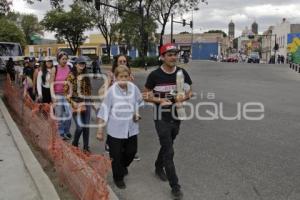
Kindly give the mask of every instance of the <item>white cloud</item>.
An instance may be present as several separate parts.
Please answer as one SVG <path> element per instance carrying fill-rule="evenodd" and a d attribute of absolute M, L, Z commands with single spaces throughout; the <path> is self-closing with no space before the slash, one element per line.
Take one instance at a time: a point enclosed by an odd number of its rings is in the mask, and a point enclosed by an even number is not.
<path fill-rule="evenodd" d="M 236 23 L 242 23 L 247 22 L 248 18 L 248 16 L 244 14 L 235 14 L 228 17 L 230 18 L 230 19 Z"/>
<path fill-rule="evenodd" d="M 265 31 L 269 26 L 274 25 L 280 22 L 282 18 L 286 18 L 293 23 L 300 23 L 300 12 L 298 12 L 300 5 L 299 0 L 256 0 L 247 1 L 243 0 L 208 0 L 208 5 L 202 4 L 199 5 L 199 10 L 193 11 L 194 27 L 194 33 L 206 31 L 212 29 L 220 29 L 228 33 L 228 23 L 232 20 L 234 21 L 237 35 L 247 26 L 250 27 L 253 21 L 257 22 L 259 26 L 259 32 Z M 32 5 L 27 4 L 24 0 L 13 0 L 13 10 L 25 13 L 33 13 L 38 15 L 39 19 L 42 19 L 44 15 L 50 8 L 49 0 L 42 0 L 42 2 L 37 2 Z M 174 24 L 174 33 L 185 31 L 191 32 L 189 26 L 184 27 L 178 24 Z M 188 23 L 192 18 L 192 13 L 191 11 L 181 16 L 175 16 L 176 20 L 181 20 L 184 18 Z M 67 8 L 74 0 L 64 0 L 65 7 Z M 166 34 L 170 34 L 170 23 L 168 23 L 166 29 Z M 55 34 L 47 34 L 47 36 L 52 36 Z M 89 30 L 87 34 L 92 33 Z"/>
<path fill-rule="evenodd" d="M 300 13 L 295 11 L 299 10 L 300 4 L 294 4 L 280 5 L 264 4 L 266 5 L 252 6 L 248 6 L 244 8 L 245 12 L 247 15 L 259 18 L 262 17 L 266 17 L 270 16 L 277 17 L 279 16 L 284 17 L 290 17 L 288 16 L 295 17 L 300 17 Z"/>

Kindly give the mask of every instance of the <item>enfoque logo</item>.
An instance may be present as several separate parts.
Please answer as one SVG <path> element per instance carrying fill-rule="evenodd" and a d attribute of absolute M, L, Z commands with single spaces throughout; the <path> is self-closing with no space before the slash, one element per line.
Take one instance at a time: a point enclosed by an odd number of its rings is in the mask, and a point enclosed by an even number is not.
<path fill-rule="evenodd" d="M 180 118 L 182 120 L 191 120 L 195 119 L 203 121 L 222 120 L 228 121 L 241 120 L 258 121 L 264 119 L 265 115 L 265 107 L 263 103 L 254 101 L 244 102 L 233 102 L 229 105 L 222 102 L 216 102 L 216 93 L 212 92 L 202 92 L 198 94 L 194 93 L 191 101 L 187 101 L 180 103 L 180 107 L 184 108 L 185 114 L 184 119 Z M 99 105 L 98 108 L 103 109 L 112 114 L 114 118 L 118 118 L 120 120 L 131 120 L 134 114 L 139 112 L 139 108 L 150 106 L 153 108 L 153 120 L 161 120 L 166 114 L 170 116 L 174 119 L 179 119 L 178 117 L 177 110 L 179 105 L 175 103 L 169 106 L 163 106 L 147 102 L 137 105 L 132 104 L 128 99 L 123 97 L 114 92 L 111 92 L 113 96 L 120 101 L 124 98 L 124 101 L 110 107 L 104 104 Z M 55 120 L 68 120 L 72 118 L 72 109 L 67 101 L 60 96 L 57 96 L 56 102 L 51 110 L 55 110 L 55 106 L 62 106 L 65 110 L 65 114 L 58 116 L 53 112 L 51 112 L 51 117 Z M 80 87 L 81 81 L 77 82 L 78 95 L 82 98 L 90 99 L 99 101 L 105 97 L 95 95 L 90 97 L 84 96 L 80 90 L 83 87 Z M 106 82 L 108 77 L 104 75 L 99 75 L 99 78 L 103 79 L 105 84 L 104 89 L 105 90 L 103 94 L 107 94 L 108 86 Z M 95 127 L 102 126 L 95 123 L 83 124 L 79 124 L 84 127 Z M 95 104 L 91 102 L 84 102 L 85 106 L 95 107 Z M 97 115 L 99 109 L 89 109 Z M 137 95 L 133 93 L 130 93 L 130 97 Z M 86 75 L 91 78 L 93 74 Z M 146 94 L 153 96 L 153 93 Z M 67 83 L 71 89 L 70 83 Z M 133 83 L 129 82 L 129 86 Z M 145 94 L 142 95 L 146 98 Z"/>

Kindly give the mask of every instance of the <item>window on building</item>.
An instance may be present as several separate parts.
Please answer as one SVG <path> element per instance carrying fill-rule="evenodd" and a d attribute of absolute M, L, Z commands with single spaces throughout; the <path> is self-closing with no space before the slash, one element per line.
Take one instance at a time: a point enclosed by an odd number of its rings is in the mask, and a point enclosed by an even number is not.
<path fill-rule="evenodd" d="M 66 53 L 70 56 L 71 54 L 71 56 L 75 56 L 77 55 L 73 55 L 73 53 L 71 49 L 72 48 L 58 48 L 58 52 L 62 51 Z"/>
<path fill-rule="evenodd" d="M 96 55 L 96 48 L 81 48 L 81 54 L 84 55 Z"/>

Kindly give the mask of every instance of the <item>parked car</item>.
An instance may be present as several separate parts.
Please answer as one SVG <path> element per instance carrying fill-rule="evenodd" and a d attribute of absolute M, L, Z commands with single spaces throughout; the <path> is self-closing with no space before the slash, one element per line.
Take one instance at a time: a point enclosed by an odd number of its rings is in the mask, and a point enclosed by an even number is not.
<path fill-rule="evenodd" d="M 251 52 L 248 58 L 248 63 L 260 63 L 260 57 L 258 52 Z"/>
<path fill-rule="evenodd" d="M 91 71 L 92 69 L 92 61 L 93 63 L 92 59 L 87 56 L 81 56 L 85 58 L 87 64 L 86 68 L 87 66 L 88 71 Z M 70 61 L 70 62 L 74 67 L 75 60 L 76 62 L 77 57 L 71 57 L 69 61 Z"/>
<path fill-rule="evenodd" d="M 233 62 L 237 63 L 239 59 L 238 58 L 238 54 L 232 54 L 230 55 L 229 55 L 226 61 L 229 62 Z"/>

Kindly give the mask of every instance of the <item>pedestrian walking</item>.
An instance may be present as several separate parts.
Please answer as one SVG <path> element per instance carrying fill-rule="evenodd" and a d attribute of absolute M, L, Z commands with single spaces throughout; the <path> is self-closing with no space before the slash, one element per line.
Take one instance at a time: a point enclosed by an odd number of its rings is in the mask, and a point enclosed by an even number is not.
<path fill-rule="evenodd" d="M 34 72 L 33 63 L 35 59 L 33 58 L 25 57 L 24 60 L 23 76 L 24 92 L 24 96 L 27 92 L 33 101 L 35 100 L 35 95 L 33 91 L 33 76 Z"/>
<path fill-rule="evenodd" d="M 37 80 L 38 74 L 41 69 L 41 61 L 37 61 L 39 62 L 35 62 L 34 65 L 33 81 L 33 94 L 36 96 L 34 97 L 38 97 L 37 88 Z"/>
<path fill-rule="evenodd" d="M 64 92 L 66 97 L 72 108 L 73 112 L 73 118 L 76 124 L 76 128 L 73 139 L 72 145 L 78 147 L 79 143 L 80 136 L 83 135 L 83 151 L 90 153 L 89 142 L 89 128 L 88 126 L 90 122 L 91 110 L 91 104 L 90 106 L 91 99 L 89 98 L 91 95 L 91 82 L 88 76 L 84 76 L 87 74 L 86 61 L 84 57 L 78 57 L 75 61 L 75 65 L 72 69 L 67 78 L 67 81 L 64 86 Z M 80 88 L 80 90 L 77 89 Z"/>
<path fill-rule="evenodd" d="M 281 59 L 281 63 L 284 64 L 285 62 L 285 58 L 282 54 Z"/>
<path fill-rule="evenodd" d="M 92 64 L 92 68 L 94 76 L 94 80 L 95 79 L 97 78 L 97 74 L 100 73 L 101 74 L 102 73 L 101 70 L 100 66 L 100 62 L 98 58 L 97 58 L 93 60 Z"/>
<path fill-rule="evenodd" d="M 114 59 L 111 71 L 108 72 L 108 84 L 106 85 L 112 86 L 116 79 L 114 75 L 115 69 L 119 66 L 123 65 L 127 66 L 130 72 L 130 81 L 133 81 L 134 79 L 134 77 L 131 71 L 130 64 L 129 66 L 129 61 L 128 57 L 122 54 L 118 54 Z M 107 138 L 105 148 L 106 152 L 109 152 L 109 141 L 108 143 L 109 138 Z M 136 154 L 134 158 L 135 161 L 140 161 L 141 158 L 140 158 L 138 154 Z M 102 89 L 103 91 L 103 88 Z"/>
<path fill-rule="evenodd" d="M 18 60 L 18 62 L 17 60 L 15 64 L 15 68 L 17 83 L 20 87 L 22 84 L 23 68 L 24 68 L 22 64 L 21 65 L 20 60 Z"/>
<path fill-rule="evenodd" d="M 162 66 L 151 72 L 148 77 L 145 84 L 145 90 L 143 94 L 145 102 L 149 102 L 154 103 L 156 107 L 154 110 L 154 122 L 160 144 L 160 149 L 155 164 L 155 173 L 163 182 L 168 180 L 172 190 L 170 191 L 175 198 L 180 198 L 183 196 L 175 168 L 173 159 L 174 157 L 174 150 L 173 146 L 175 139 L 179 132 L 180 123 L 181 123 L 176 114 L 176 104 L 187 100 L 192 96 L 191 86 L 192 82 L 190 77 L 184 69 L 176 66 L 176 61 L 178 50 L 174 44 L 169 43 L 162 46 L 160 50 L 161 58 L 163 62 Z M 177 74 L 180 70 L 183 72 L 184 78 L 184 88 L 185 94 L 181 96 L 175 96 L 171 93 L 176 89 L 176 78 Z"/>
<path fill-rule="evenodd" d="M 71 110 L 70 106 L 64 94 L 64 84 L 71 70 L 71 68 L 67 63 L 68 59 L 68 55 L 64 52 L 59 52 L 57 56 L 58 65 L 54 66 L 51 71 L 50 80 L 50 88 L 52 100 L 54 107 L 55 116 L 57 117 L 58 125 L 58 129 L 60 136 L 63 140 L 69 140 L 72 136 L 70 133 L 71 121 L 72 117 Z"/>
<path fill-rule="evenodd" d="M 53 67 L 53 61 L 50 57 L 46 57 L 44 63 L 42 63 L 41 69 L 38 73 L 37 80 L 38 101 L 42 103 L 49 103 L 53 102 L 51 101 L 50 82 L 51 70 Z"/>
<path fill-rule="evenodd" d="M 117 67 L 114 72 L 116 80 L 114 84 L 109 88 L 101 106 L 100 110 L 97 115 L 99 124 L 102 125 L 106 122 L 110 158 L 112 159 L 112 169 L 114 182 L 118 188 L 123 189 L 127 187 L 124 181 L 124 176 L 128 175 L 128 168 L 131 163 L 132 162 L 137 151 L 137 136 L 139 132 L 139 128 L 138 121 L 140 118 L 138 114 L 138 108 L 142 102 L 142 97 L 139 90 L 130 80 L 130 71 L 127 67 L 122 65 Z M 104 130 L 103 126 L 99 126 L 97 133 L 97 137 L 101 142 L 104 138 Z"/>
<path fill-rule="evenodd" d="M 15 81 L 15 65 L 13 60 L 14 59 L 10 57 L 6 64 L 6 68 L 8 75 L 9 73 L 10 79 L 11 81 Z"/>
<path fill-rule="evenodd" d="M 278 55 L 277 58 L 277 64 L 280 64 L 281 60 L 281 55 Z"/>

